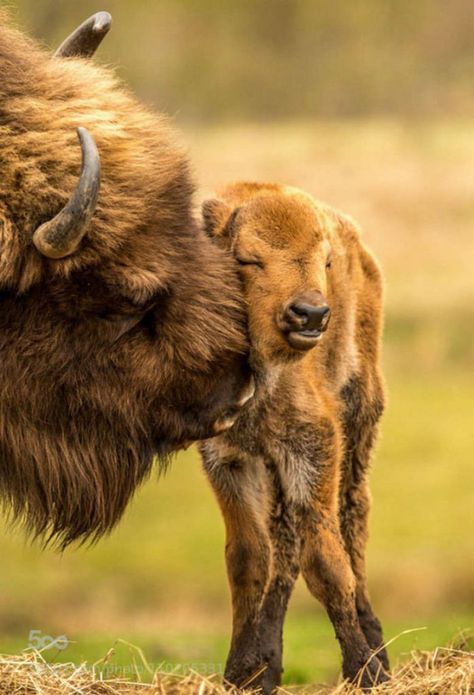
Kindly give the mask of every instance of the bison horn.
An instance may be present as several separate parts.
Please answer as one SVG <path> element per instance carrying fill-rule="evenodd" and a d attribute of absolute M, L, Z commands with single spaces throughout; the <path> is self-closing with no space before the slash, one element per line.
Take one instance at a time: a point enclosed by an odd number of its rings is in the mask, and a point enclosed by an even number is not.
<path fill-rule="evenodd" d="M 53 56 L 62 58 L 75 57 L 83 57 L 87 58 L 93 55 L 110 29 L 112 21 L 111 15 L 107 12 L 103 11 L 93 15 L 86 20 L 71 34 L 67 37 L 55 52 Z"/>
<path fill-rule="evenodd" d="M 57 215 L 37 228 L 33 236 L 33 242 L 40 253 L 49 258 L 57 259 L 68 256 L 76 250 L 85 234 L 95 210 L 100 186 L 100 157 L 94 140 L 88 131 L 84 128 L 78 128 L 77 133 L 80 141 L 82 152 L 82 163 L 79 181 L 69 201 Z"/>

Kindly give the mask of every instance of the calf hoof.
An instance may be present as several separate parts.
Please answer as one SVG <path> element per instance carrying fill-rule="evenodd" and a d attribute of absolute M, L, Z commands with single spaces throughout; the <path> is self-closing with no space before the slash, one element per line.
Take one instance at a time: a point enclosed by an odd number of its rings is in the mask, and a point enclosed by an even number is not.
<path fill-rule="evenodd" d="M 368 659 L 351 680 L 354 684 L 363 689 L 367 690 L 389 680 L 390 678 L 382 663 L 376 655 L 372 655 Z"/>
<path fill-rule="evenodd" d="M 270 664 L 264 664 L 258 667 L 247 665 L 244 668 L 242 662 L 239 667 L 227 669 L 224 676 L 225 682 L 228 687 L 235 687 L 243 691 L 257 692 L 261 695 L 269 695 L 275 692 L 281 681 L 281 667 Z"/>
<path fill-rule="evenodd" d="M 387 651 L 386 651 L 385 647 L 377 649 L 376 651 L 376 655 L 380 662 L 381 662 L 385 672 L 389 672 L 390 670 L 390 665 Z"/>

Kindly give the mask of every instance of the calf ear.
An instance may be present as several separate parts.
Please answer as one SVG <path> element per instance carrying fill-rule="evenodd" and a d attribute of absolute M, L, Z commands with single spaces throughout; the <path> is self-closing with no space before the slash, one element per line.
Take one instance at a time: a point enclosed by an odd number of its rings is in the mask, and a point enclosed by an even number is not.
<path fill-rule="evenodd" d="M 204 225 L 204 229 L 207 235 L 211 237 L 219 237 L 224 236 L 226 232 L 227 222 L 233 210 L 223 201 L 218 199 L 210 199 L 203 202 L 202 207 L 202 213 Z"/>

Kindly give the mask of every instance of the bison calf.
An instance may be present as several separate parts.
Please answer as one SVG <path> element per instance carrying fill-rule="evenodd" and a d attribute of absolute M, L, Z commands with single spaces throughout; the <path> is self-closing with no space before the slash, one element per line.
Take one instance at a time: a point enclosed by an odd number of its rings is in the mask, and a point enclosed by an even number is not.
<path fill-rule="evenodd" d="M 382 281 L 377 263 L 362 243 L 355 225 L 346 217 L 297 190 L 276 185 L 240 183 L 226 188 L 219 199 L 204 202 L 203 214 L 207 231 L 220 246 L 230 248 L 241 268 L 249 314 L 252 365 L 256 379 L 256 395 L 231 430 L 201 445 L 205 469 L 220 504 L 227 530 L 226 556 L 233 601 L 233 636 L 226 669 L 227 680 L 238 685 L 248 683 L 268 693 L 280 682 L 283 622 L 290 594 L 300 569 L 312 594 L 325 605 L 342 651 L 344 676 L 368 686 L 387 678 L 388 663 L 380 626 L 369 601 L 364 560 L 370 499 L 367 482 L 369 459 L 383 405 L 383 389 L 379 360 L 382 313 Z"/>

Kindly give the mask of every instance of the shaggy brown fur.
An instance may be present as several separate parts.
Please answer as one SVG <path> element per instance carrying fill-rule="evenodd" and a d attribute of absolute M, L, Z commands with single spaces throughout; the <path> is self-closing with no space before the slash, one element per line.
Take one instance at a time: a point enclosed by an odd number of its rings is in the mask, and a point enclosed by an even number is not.
<path fill-rule="evenodd" d="M 201 445 L 205 468 L 220 504 L 227 529 L 226 556 L 233 603 L 233 637 L 225 675 L 233 683 L 240 685 L 246 681 L 268 693 L 280 682 L 283 622 L 290 594 L 300 569 L 311 592 L 325 605 L 342 650 L 344 676 L 353 680 L 366 665 L 362 683 L 367 686 L 386 678 L 388 663 L 380 627 L 369 602 L 365 571 L 365 551 L 369 505 L 367 478 L 369 459 L 383 405 L 383 388 L 379 365 L 379 349 L 382 320 L 382 287 L 380 271 L 351 220 L 302 192 L 276 185 L 242 183 L 223 189 L 219 199 L 207 201 L 202 208 L 208 232 L 220 246 L 229 247 L 240 262 L 248 306 L 252 363 L 257 383 L 256 396 L 239 417 L 234 427 L 218 438 Z M 304 334 L 290 335 L 284 328 L 289 306 L 302 299 L 331 307 L 331 319 L 309 348 Z M 297 325 L 301 317 L 290 314 Z"/>
<path fill-rule="evenodd" d="M 0 496 L 35 533 L 50 534 L 64 544 L 104 533 L 116 522 L 139 481 L 149 472 L 154 454 L 165 455 L 189 440 L 211 436 L 233 410 L 247 379 L 245 324 L 240 285 L 232 260 L 213 245 L 198 227 L 192 215 L 192 184 L 186 157 L 165 117 L 152 114 L 136 102 L 109 72 L 84 59 L 52 57 L 9 25 L 3 12 L 0 19 Z M 78 180 L 81 156 L 75 133 L 77 125 L 86 127 L 97 143 L 102 165 L 102 184 L 97 208 L 89 230 L 76 253 L 59 261 L 41 257 L 31 240 L 36 227 L 54 216 L 67 201 Z"/>

